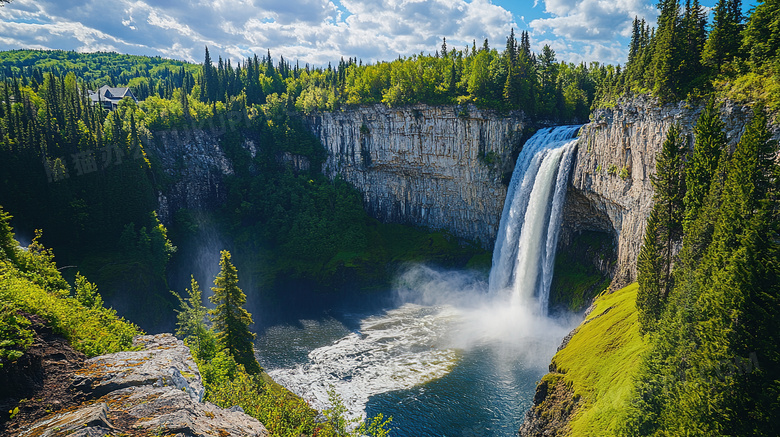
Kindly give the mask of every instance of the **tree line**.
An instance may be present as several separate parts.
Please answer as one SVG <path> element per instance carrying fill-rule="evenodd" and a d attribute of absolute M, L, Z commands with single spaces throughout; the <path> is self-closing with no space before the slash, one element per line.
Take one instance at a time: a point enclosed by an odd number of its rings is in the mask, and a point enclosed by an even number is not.
<path fill-rule="evenodd" d="M 711 99 L 695 125 L 693 150 L 690 154 L 688 140 L 676 125 L 670 128 L 657 161 L 656 172 L 652 179 L 655 190 L 654 201 L 638 263 L 639 289 L 637 304 L 641 326 L 651 349 L 644 358 L 626 428 L 630 435 L 653 435 L 660 433 L 710 435 L 777 435 L 780 431 L 780 409 L 777 402 L 780 397 L 780 356 L 777 352 L 780 314 L 780 167 L 777 162 L 778 144 L 770 138 L 764 107 L 757 105 L 745 132 L 733 152 L 729 150 L 717 105 Z"/>
<path fill-rule="evenodd" d="M 780 81 L 777 77 L 780 70 L 780 28 L 777 24 L 780 8 L 776 1 L 760 1 L 745 17 L 740 0 L 718 0 L 713 12 L 713 19 L 708 28 L 705 10 L 698 0 L 686 0 L 683 5 L 679 0 L 662 0 L 658 6 L 660 12 L 656 27 L 652 28 L 644 19 L 634 19 L 627 63 L 605 88 L 600 98 L 604 105 L 623 95 L 652 93 L 663 103 L 704 96 L 714 91 L 732 99 L 752 101 L 759 99 L 767 101 L 771 110 L 780 109 Z"/>
<path fill-rule="evenodd" d="M 200 73 L 200 65 L 170 59 L 104 52 L 86 53 L 58 50 L 12 50 L 0 52 L 0 76 L 5 79 L 16 78 L 22 80 L 22 85 L 35 87 L 43 82 L 47 73 L 53 73 L 58 76 L 64 76 L 71 72 L 87 84 L 87 88 L 96 89 L 103 85 L 116 86 L 129 86 L 140 101 L 152 95 L 156 95 L 162 98 L 171 98 L 173 90 L 183 87 L 187 80 L 192 84 L 194 76 Z"/>
<path fill-rule="evenodd" d="M 289 63 L 282 56 L 275 66 L 270 53 L 261 58 L 254 56 L 235 66 L 219 57 L 215 66 L 207 47 L 201 74 L 198 78 L 198 98 L 204 102 L 220 101 L 243 92 L 250 104 L 267 102 L 269 98 L 281 100 L 289 111 L 296 110 L 304 112 L 337 110 L 356 105 L 384 103 L 392 107 L 419 103 L 438 104 L 471 104 L 501 110 L 522 110 L 530 117 L 565 121 L 586 119 L 600 83 L 612 75 L 610 67 L 593 62 L 589 65 L 560 62 L 547 44 L 540 53 L 531 52 L 529 34 L 523 30 L 518 41 L 512 28 L 502 52 L 490 47 L 487 39 L 478 47 L 474 41 L 470 48 L 459 49 L 448 47 L 445 38 L 440 50 L 431 55 L 422 53 L 366 66 L 355 58 L 341 59 L 337 66 L 312 68 Z"/>

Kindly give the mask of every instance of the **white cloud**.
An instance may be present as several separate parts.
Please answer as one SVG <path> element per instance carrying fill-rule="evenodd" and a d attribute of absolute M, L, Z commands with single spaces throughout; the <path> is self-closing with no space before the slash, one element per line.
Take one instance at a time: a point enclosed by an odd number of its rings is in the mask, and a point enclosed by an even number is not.
<path fill-rule="evenodd" d="M 460 49 L 488 38 L 492 47 L 502 49 L 510 27 L 520 30 L 513 13 L 489 0 L 154 0 L 16 0 L 0 10 L 0 49 L 39 48 L 90 50 L 112 50 L 136 54 L 158 55 L 198 62 L 202 60 L 204 46 L 209 46 L 214 57 L 221 56 L 238 60 L 254 53 L 263 54 L 270 48 L 273 55 L 316 65 L 325 65 L 355 55 L 367 63 L 438 50 L 445 36 L 449 46 Z M 620 60 L 625 50 L 613 41 L 624 36 L 634 15 L 653 17 L 654 9 L 644 0 L 543 0 L 547 16 L 530 21 L 534 48 L 544 40 L 555 42 L 560 59 L 571 60 L 583 59 L 587 56 L 608 56 L 597 60 Z M 524 12 L 531 12 L 529 3 Z"/>
<path fill-rule="evenodd" d="M 532 20 L 529 24 L 533 31 L 533 35 L 547 36 L 551 33 L 557 41 L 567 41 L 566 47 L 560 54 L 573 63 L 579 60 L 596 60 L 604 62 L 617 63 L 625 62 L 627 48 L 620 42 L 630 35 L 633 17 L 643 17 L 653 23 L 657 15 L 657 9 L 645 0 L 545 0 L 545 10 L 551 17 Z"/>

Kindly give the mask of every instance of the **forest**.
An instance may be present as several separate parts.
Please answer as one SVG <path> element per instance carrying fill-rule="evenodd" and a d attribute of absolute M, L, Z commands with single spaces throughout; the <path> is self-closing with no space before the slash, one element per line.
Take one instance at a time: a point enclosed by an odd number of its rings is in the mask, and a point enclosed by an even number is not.
<path fill-rule="evenodd" d="M 90 354 L 120 349 L 139 328 L 116 318 L 102 304 L 126 295 L 150 311 L 126 310 L 125 315 L 143 327 L 171 326 L 175 308 L 201 312 L 196 282 L 191 284 L 189 305 L 169 292 L 167 271 L 203 224 L 196 211 L 179 210 L 167 228 L 156 215 L 157 193 L 171 183 L 152 152 L 166 130 L 202 129 L 239 116 L 242 123 L 221 133 L 221 144 L 236 170 L 227 180 L 227 199 L 211 220 L 237 244 L 233 252 L 244 275 L 272 298 L 273 290 L 289 279 L 308 281 L 329 292 L 347 286 L 361 290 L 391 278 L 394 264 L 425 259 L 446 266 L 488 267 L 484 249 L 446 234 L 378 222 L 365 214 L 359 192 L 340 179 L 330 181 L 319 172 L 325 151 L 300 122 L 300 113 L 346 110 L 360 105 L 379 104 L 397 107 L 415 104 L 477 106 L 502 112 L 519 111 L 538 124 L 585 122 L 593 108 L 616 105 L 622 98 L 650 94 L 662 104 L 681 102 L 705 107 L 690 139 L 673 126 L 661 150 L 653 178 L 654 204 L 640 255 L 637 306 L 644 340 L 650 344 L 623 421 L 625 434 L 780 435 L 780 357 L 778 353 L 780 251 L 777 146 L 768 130 L 780 111 L 780 3 L 762 0 L 745 16 L 739 0 L 718 0 L 710 23 L 698 0 L 661 0 L 656 28 L 636 17 L 626 65 L 563 63 L 549 46 L 534 54 L 528 32 L 511 32 L 499 50 L 486 40 L 461 49 L 448 46 L 445 38 L 438 50 L 367 65 L 353 57 L 325 67 L 313 67 L 266 54 L 234 63 L 205 50 L 202 64 L 119 54 L 21 50 L 0 53 L 0 206 L 13 214 L 17 239 L 33 249 L 19 252 L 12 241 L 10 215 L 1 213 L 4 289 L 29 284 L 38 292 L 58 295 L 103 321 L 81 320 L 57 302 L 47 314 Z M 719 110 L 724 101 L 751 104 L 755 112 L 738 145 L 729 148 Z M 2 331 L 21 347 L 0 350 L 3 361 L 17 356 L 30 337 L 13 312 L 28 307 L 3 295 L 2 319 L 13 329 Z M 129 86 L 139 100 L 125 99 L 116 111 L 107 112 L 90 104 L 87 92 L 102 85 Z M 278 164 L 277 156 L 286 152 L 308 157 L 311 170 L 299 171 Z M 118 332 L 104 344 L 75 329 L 80 323 Z M 254 157 L 241 146 L 244 137 L 264 145 Z M 218 396 L 234 396 L 241 388 L 222 386 Z M 248 375 L 236 384 L 261 384 Z M 54 248 L 62 274 L 53 265 L 54 254 L 45 246 Z M 223 356 L 231 373 L 238 368 Z M 213 350 L 199 359 L 214 360 Z M 196 329 L 182 335 L 206 335 Z"/>

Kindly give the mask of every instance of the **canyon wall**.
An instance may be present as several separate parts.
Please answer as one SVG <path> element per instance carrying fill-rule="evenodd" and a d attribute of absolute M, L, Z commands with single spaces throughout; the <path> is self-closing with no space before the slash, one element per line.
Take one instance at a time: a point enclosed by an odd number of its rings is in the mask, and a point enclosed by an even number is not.
<path fill-rule="evenodd" d="M 615 107 L 596 110 L 592 116 L 592 122 L 584 126 L 581 132 L 577 158 L 573 168 L 563 225 L 571 232 L 579 230 L 595 230 L 612 232 L 616 239 L 618 260 L 616 270 L 613 274 L 613 287 L 620 287 L 636 280 L 636 262 L 644 234 L 645 223 L 652 207 L 653 190 L 650 177 L 655 173 L 656 154 L 660 151 L 668 129 L 674 123 L 678 123 L 691 140 L 693 128 L 702 110 L 702 106 L 690 106 L 684 102 L 662 106 L 654 99 L 646 97 L 621 100 Z M 752 109 L 728 103 L 722 110 L 728 140 L 733 147 L 739 141 Z"/>
<path fill-rule="evenodd" d="M 502 180 L 507 172 L 511 172 L 513 159 L 520 147 L 526 123 L 520 112 L 501 115 L 493 111 L 447 106 L 418 105 L 401 108 L 389 108 L 383 105 L 373 105 L 340 112 L 317 113 L 305 118 L 305 124 L 321 141 L 328 155 L 321 171 L 331 179 L 339 175 L 363 193 L 365 207 L 370 214 L 382 221 L 424 226 L 433 229 L 445 229 L 460 238 L 477 241 L 485 248 L 492 247 L 497 232 L 507 188 Z"/>
<path fill-rule="evenodd" d="M 321 171 L 330 178 L 341 177 L 361 191 L 367 212 L 379 220 L 446 230 L 462 239 L 476 241 L 489 250 L 494 243 L 506 194 L 506 184 L 523 141 L 533 130 L 520 111 L 506 114 L 471 107 L 418 105 L 401 108 L 373 105 L 342 111 L 311 114 L 303 118 L 305 126 L 319 138 L 327 154 Z M 564 214 L 561 244 L 564 248 L 574 235 L 584 230 L 605 232 L 614 236 L 618 263 L 609 267 L 614 286 L 621 286 L 636 280 L 636 262 L 652 200 L 651 176 L 655 170 L 655 158 L 672 123 L 679 123 L 684 133 L 690 135 L 703 106 L 682 103 L 661 106 L 650 96 L 621 100 L 614 107 L 596 110 L 590 123 L 582 127 L 576 160 L 573 166 Z M 233 166 L 221 148 L 219 136 L 209 131 L 159 132 L 152 148 L 168 180 L 167 188 L 159 194 L 159 216 L 167 225 L 177 208 L 210 209 L 224 201 L 226 195 L 224 179 L 233 173 Z M 738 141 L 750 116 L 750 108 L 727 103 L 721 112 L 732 147 Z M 281 165 L 289 165 L 301 172 L 309 168 L 309 160 L 285 153 L 277 158 Z M 258 147 L 248 138 L 243 147 L 254 156 Z"/>

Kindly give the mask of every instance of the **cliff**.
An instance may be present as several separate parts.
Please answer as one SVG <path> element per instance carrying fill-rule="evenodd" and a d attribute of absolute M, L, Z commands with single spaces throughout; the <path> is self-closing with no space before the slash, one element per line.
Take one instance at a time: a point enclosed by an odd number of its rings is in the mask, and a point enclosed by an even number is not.
<path fill-rule="evenodd" d="M 31 436 L 126 436 L 167 435 L 208 436 L 270 436 L 268 432 L 260 422 L 242 412 L 238 407 L 224 409 L 202 401 L 204 390 L 198 369 L 185 345 L 170 334 L 136 337 L 133 342 L 136 350 L 100 356 L 85 360 L 82 354 L 73 351 L 66 343 L 50 333 L 38 337 L 35 347 L 26 355 L 34 358 L 35 365 L 29 368 L 20 369 L 20 375 L 32 372 L 29 381 L 29 397 L 18 402 L 17 417 L 1 427 L 6 435 Z M 43 382 L 37 385 L 35 375 L 41 375 Z"/>
<path fill-rule="evenodd" d="M 653 190 L 650 177 L 655 173 L 655 156 L 660 150 L 669 128 L 673 123 L 679 123 L 684 133 L 690 136 L 703 107 L 687 105 L 684 101 L 674 105 L 658 105 L 657 100 L 647 97 L 622 100 L 613 108 L 600 109 L 593 112 L 592 121 L 582 129 L 577 157 L 573 167 L 564 220 L 565 226 L 570 232 L 581 230 L 593 230 L 613 233 L 617 244 L 617 264 L 613 273 L 613 288 L 618 288 L 636 280 L 636 262 L 644 234 L 645 223 L 652 207 Z M 727 132 L 727 137 L 732 146 L 738 142 L 752 109 L 728 103 L 722 113 Z"/>
<path fill-rule="evenodd" d="M 192 129 L 156 132 L 154 142 L 145 146 L 158 161 L 168 183 L 165 190 L 158 192 L 158 213 L 163 223 L 169 226 L 173 214 L 179 209 L 205 210 L 213 208 L 225 199 L 227 193 L 223 178 L 234 173 L 233 165 L 226 156 L 220 144 L 219 136 L 209 131 Z M 247 147 L 254 147 L 250 142 Z"/>
<path fill-rule="evenodd" d="M 330 178 L 341 177 L 362 192 L 366 210 L 379 220 L 446 230 L 462 239 L 479 241 L 483 247 L 490 248 L 494 243 L 506 194 L 505 182 L 511 174 L 514 160 L 530 130 L 529 124 L 520 112 L 505 114 L 470 107 L 417 105 L 401 108 L 373 105 L 342 111 L 312 114 L 303 118 L 305 126 L 319 138 L 327 154 L 321 171 Z M 595 110 L 592 122 L 583 127 L 566 201 L 561 245 L 565 247 L 581 231 L 600 231 L 614 236 L 618 262 L 604 264 L 602 273 L 612 276 L 614 288 L 630 283 L 636 279 L 636 262 L 652 200 L 651 176 L 655 170 L 655 157 L 672 123 L 679 123 L 686 134 L 690 134 L 702 108 L 682 103 L 660 106 L 655 99 L 646 96 L 622 100 L 615 107 Z M 233 174 L 233 166 L 220 145 L 220 137 L 213 132 L 194 130 L 159 132 L 151 149 L 167 178 L 166 189 L 158 194 L 160 218 L 167 224 L 177 208 L 210 209 L 224 201 L 226 195 L 224 177 Z M 737 143 L 751 109 L 728 103 L 723 111 L 729 142 Z M 305 157 L 285 153 L 277 157 L 278 164 L 292 167 L 296 171 L 306 171 L 311 164 Z M 254 157 L 258 147 L 248 138 L 243 146 Z"/>
<path fill-rule="evenodd" d="M 641 356 L 647 345 L 640 334 L 635 304 L 638 285 L 623 286 L 636 280 L 636 262 L 643 238 L 645 223 L 651 209 L 653 190 L 650 177 L 655 173 L 655 160 L 670 126 L 677 122 L 689 139 L 703 107 L 684 104 L 659 106 L 654 99 L 643 97 L 623 100 L 616 107 L 594 111 L 593 122 L 582 128 L 577 159 L 572 172 L 564 226 L 569 235 L 583 229 L 614 233 L 617 244 L 618 262 L 611 289 L 616 291 L 599 296 L 589 310 L 583 323 L 565 338 L 550 366 L 550 370 L 537 387 L 533 405 L 527 413 L 520 431 L 520 436 L 587 435 L 619 435 L 618 422 L 633 392 L 633 379 L 637 372 Z M 739 141 L 752 113 L 750 108 L 726 102 L 721 112 L 731 150 Z M 780 138 L 780 126 L 775 122 L 771 127 L 774 139 Z"/>
<path fill-rule="evenodd" d="M 486 248 L 493 247 L 507 190 L 502 181 L 505 172 L 511 172 L 512 154 L 518 152 L 526 124 L 521 112 L 503 116 L 493 111 L 448 106 L 438 107 L 423 105 L 400 108 L 388 108 L 383 105 L 373 105 L 340 112 L 317 113 L 304 118 L 305 124 L 320 140 L 327 153 L 322 172 L 332 179 L 339 175 L 363 193 L 365 207 L 370 214 L 382 221 L 402 223 L 447 230 L 460 238 L 479 241 Z"/>

